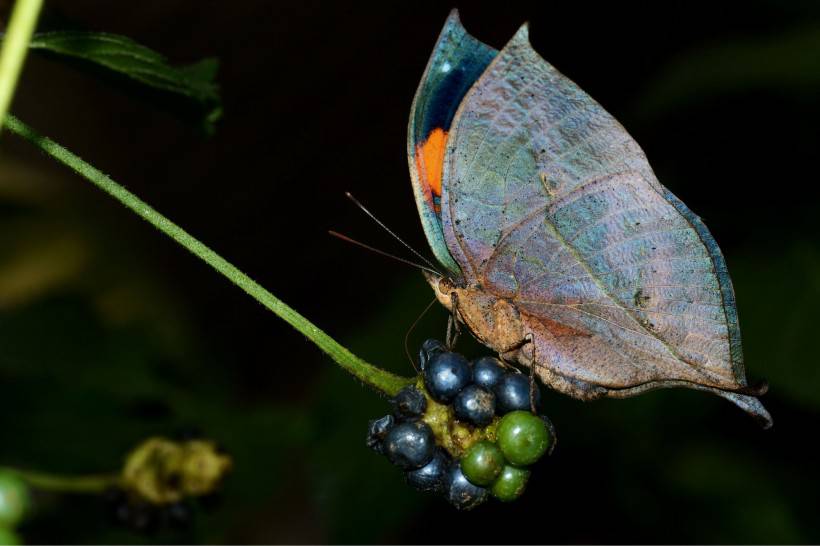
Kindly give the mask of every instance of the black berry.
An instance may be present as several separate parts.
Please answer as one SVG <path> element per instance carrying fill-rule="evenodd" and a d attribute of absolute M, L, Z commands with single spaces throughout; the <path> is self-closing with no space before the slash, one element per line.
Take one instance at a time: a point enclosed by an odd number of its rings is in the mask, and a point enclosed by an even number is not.
<path fill-rule="evenodd" d="M 152 505 L 142 502 L 136 502 L 129 505 L 127 512 L 122 512 L 123 523 L 132 530 L 138 533 L 149 534 L 155 533 L 158 529 L 159 520 L 158 517 L 158 510 Z"/>
<path fill-rule="evenodd" d="M 451 460 L 447 453 L 439 448 L 435 452 L 431 461 L 420 468 L 407 472 L 406 477 L 407 483 L 416 489 L 423 492 L 443 492 L 445 477 L 451 464 Z"/>
<path fill-rule="evenodd" d="M 432 430 L 427 424 L 419 421 L 399 423 L 389 430 L 383 441 L 384 452 L 391 463 L 405 470 L 416 469 L 425 465 L 432 460 L 435 448 L 435 441 Z"/>
<path fill-rule="evenodd" d="M 172 503 L 163 507 L 162 512 L 163 521 L 173 527 L 184 528 L 190 525 L 192 515 L 190 506 L 184 502 L 178 502 Z"/>
<path fill-rule="evenodd" d="M 489 356 L 478 358 L 473 364 L 473 382 L 478 385 L 487 389 L 492 390 L 503 376 L 507 373 L 501 362 L 496 358 Z"/>
<path fill-rule="evenodd" d="M 494 390 L 496 397 L 496 406 L 498 413 L 503 415 L 512 411 L 521 410 L 530 410 L 530 380 L 528 376 L 518 373 L 506 373 L 499 381 Z M 536 412 L 540 406 L 540 391 L 535 384 L 534 397 Z"/>
<path fill-rule="evenodd" d="M 439 341 L 435 339 L 428 339 L 423 343 L 419 353 L 419 360 L 420 368 L 423 372 L 426 368 L 426 366 L 432 356 L 438 353 L 446 352 L 445 346 Z"/>
<path fill-rule="evenodd" d="M 460 510 L 469 510 L 481 504 L 488 498 L 489 494 L 487 489 L 472 484 L 464 475 L 459 464 L 456 463 L 451 465 L 445 478 L 445 496 L 452 506 Z"/>
<path fill-rule="evenodd" d="M 366 445 L 378 453 L 384 454 L 383 441 L 388 432 L 393 426 L 395 422 L 393 415 L 386 415 L 384 417 L 370 421 L 368 427 L 366 439 Z"/>
<path fill-rule="evenodd" d="M 399 391 L 390 401 L 397 419 L 410 419 L 417 418 L 423 415 L 427 407 L 427 400 L 423 393 L 414 386 L 407 386 Z"/>
<path fill-rule="evenodd" d="M 483 427 L 491 422 L 495 414 L 495 395 L 490 391 L 482 387 L 475 384 L 471 384 L 466 387 L 458 394 L 453 402 L 454 413 L 458 419 L 469 422 L 477 426 Z"/>
<path fill-rule="evenodd" d="M 468 362 L 462 355 L 451 352 L 435 353 L 430 359 L 424 372 L 424 381 L 430 395 L 436 400 L 443 403 L 449 403 L 472 380 L 472 372 Z"/>

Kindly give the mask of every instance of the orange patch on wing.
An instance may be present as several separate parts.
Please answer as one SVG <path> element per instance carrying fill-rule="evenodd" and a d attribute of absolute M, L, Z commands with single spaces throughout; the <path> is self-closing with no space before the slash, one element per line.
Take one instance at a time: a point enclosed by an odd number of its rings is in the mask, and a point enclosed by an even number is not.
<path fill-rule="evenodd" d="M 443 166 L 444 155 L 447 136 L 447 132 L 440 128 L 436 128 L 429 135 L 423 144 L 416 146 L 416 164 L 419 174 L 430 190 L 431 194 L 440 197 L 441 193 Z"/>

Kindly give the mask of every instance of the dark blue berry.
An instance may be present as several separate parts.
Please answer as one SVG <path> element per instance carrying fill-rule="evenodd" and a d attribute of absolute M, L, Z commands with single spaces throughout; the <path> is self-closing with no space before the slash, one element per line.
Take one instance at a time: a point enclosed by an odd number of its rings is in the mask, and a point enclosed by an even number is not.
<path fill-rule="evenodd" d="M 477 486 L 471 483 L 464 475 L 459 464 L 456 463 L 451 465 L 445 478 L 445 496 L 452 506 L 460 510 L 469 510 L 483 503 L 489 497 L 489 491 L 482 487 Z"/>
<path fill-rule="evenodd" d="M 433 355 L 428 362 L 424 374 L 425 384 L 430 395 L 436 400 L 443 403 L 449 403 L 465 386 L 471 382 L 472 374 L 468 361 L 462 355 L 451 352 L 444 352 Z"/>
<path fill-rule="evenodd" d="M 132 511 L 131 506 L 128 502 L 124 502 L 115 506 L 112 513 L 114 520 L 117 524 L 126 526 L 128 525 L 132 515 Z"/>
<path fill-rule="evenodd" d="M 369 421 L 366 439 L 366 446 L 383 455 L 384 452 L 383 441 L 388 432 L 395 425 L 395 418 L 391 415 L 384 416 L 384 417 Z"/>
<path fill-rule="evenodd" d="M 529 411 L 531 409 L 530 400 L 530 380 L 528 376 L 520 373 L 506 373 L 499 381 L 494 390 L 496 397 L 496 407 L 499 414 L 502 415 L 512 411 L 521 410 Z M 540 406 L 540 391 L 535 384 L 534 397 L 536 412 Z"/>
<path fill-rule="evenodd" d="M 130 515 L 130 507 L 127 493 L 122 488 L 112 487 L 106 490 L 103 497 L 105 502 L 107 515 L 111 518 L 114 523 L 119 524 L 126 524 Z"/>
<path fill-rule="evenodd" d="M 417 418 L 423 415 L 426 410 L 427 404 L 426 398 L 422 392 L 414 386 L 407 386 L 400 390 L 390 401 L 397 419 L 410 419 Z"/>
<path fill-rule="evenodd" d="M 478 358 L 473 364 L 473 382 L 478 385 L 487 389 L 492 390 L 501 378 L 505 375 L 506 371 L 501 362 L 496 358 L 489 356 Z"/>
<path fill-rule="evenodd" d="M 158 508 L 146 503 L 139 502 L 134 504 L 130 505 L 130 511 L 126 516 L 126 520 L 125 524 L 137 533 L 152 534 L 158 530 Z"/>
<path fill-rule="evenodd" d="M 175 502 L 162 507 L 161 514 L 163 522 L 173 527 L 180 528 L 185 528 L 189 526 L 191 522 L 192 515 L 190 506 L 184 502 Z"/>
<path fill-rule="evenodd" d="M 466 387 L 458 394 L 453 402 L 453 407 L 456 417 L 461 420 L 466 421 L 478 426 L 483 427 L 490 423 L 495 414 L 495 395 L 490 391 L 482 387 L 475 384 L 471 384 Z"/>
<path fill-rule="evenodd" d="M 448 454 L 440 448 L 435 451 L 433 458 L 430 462 L 418 469 L 407 472 L 406 477 L 407 483 L 419 491 L 436 493 L 444 491 L 444 480 L 451 464 L 451 460 Z"/>
<path fill-rule="evenodd" d="M 384 451 L 391 463 L 405 470 L 416 469 L 425 465 L 432 460 L 435 449 L 435 441 L 432 430 L 427 424 L 420 421 L 413 421 L 398 424 L 389 430 L 383 441 Z"/>
<path fill-rule="evenodd" d="M 446 352 L 445 346 L 439 341 L 435 339 L 428 339 L 423 343 L 419 353 L 419 360 L 420 368 L 423 372 L 426 368 L 426 366 L 432 356 L 438 353 Z"/>

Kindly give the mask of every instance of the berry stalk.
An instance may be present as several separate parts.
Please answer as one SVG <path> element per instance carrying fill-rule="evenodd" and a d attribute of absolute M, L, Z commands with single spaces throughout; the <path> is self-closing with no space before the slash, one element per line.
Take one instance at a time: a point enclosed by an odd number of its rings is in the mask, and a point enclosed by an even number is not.
<path fill-rule="evenodd" d="M 9 467 L 0 467 L 0 472 L 13 474 L 33 488 L 43 490 L 70 493 L 101 493 L 110 487 L 118 484 L 120 480 L 119 474 L 89 475 L 69 476 L 23 470 Z"/>
<path fill-rule="evenodd" d="M 367 362 L 352 353 L 334 339 L 249 277 L 235 266 L 102 172 L 52 140 L 40 134 L 17 118 L 9 114 L 4 122 L 7 129 L 31 143 L 105 192 L 206 263 L 305 336 L 342 368 L 365 384 L 386 395 L 393 396 L 403 387 L 412 383 L 413 379 L 396 375 Z"/>

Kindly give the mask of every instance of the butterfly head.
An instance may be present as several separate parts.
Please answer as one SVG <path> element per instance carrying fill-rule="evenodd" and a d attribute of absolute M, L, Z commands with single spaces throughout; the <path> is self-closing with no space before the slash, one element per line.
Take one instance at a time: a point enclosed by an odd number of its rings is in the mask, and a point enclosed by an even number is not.
<path fill-rule="evenodd" d="M 457 278 L 432 273 L 428 271 L 423 271 L 425 278 L 432 288 L 436 297 L 441 304 L 445 306 L 448 310 L 452 311 L 452 306 L 453 294 L 459 295 L 465 287 L 462 281 Z"/>

